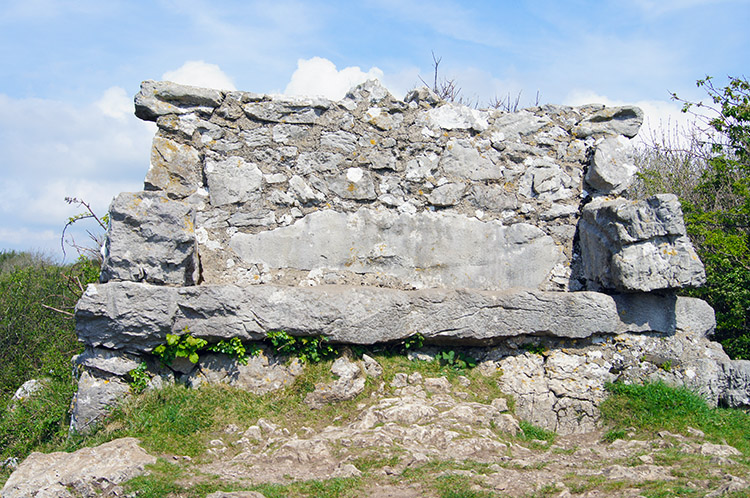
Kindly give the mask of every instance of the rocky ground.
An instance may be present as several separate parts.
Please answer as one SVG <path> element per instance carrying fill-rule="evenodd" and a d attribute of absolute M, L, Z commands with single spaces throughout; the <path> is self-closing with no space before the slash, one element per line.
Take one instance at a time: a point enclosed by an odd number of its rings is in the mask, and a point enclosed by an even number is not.
<path fill-rule="evenodd" d="M 663 431 L 646 440 L 626 431 L 616 438 L 604 429 L 560 437 L 517 420 L 506 398 L 487 395 L 480 376 L 429 376 L 413 370 L 381 378 L 378 363 L 365 361 L 363 367 L 342 358 L 333 364 L 336 381 L 318 384 L 304 401 L 314 413 L 309 426 L 279 417 L 259 418 L 248 427 L 230 423 L 206 435 L 207 452 L 194 458 L 178 454 L 147 455 L 128 438 L 73 454 L 31 455 L 10 478 L 2 492 L 2 498 L 57 496 L 141 496 L 202 497 L 350 496 L 393 497 L 577 496 L 586 497 L 747 496 L 750 479 L 749 460 L 728 441 L 710 441 L 699 429 L 687 428 L 683 435 Z M 330 415 L 322 406 L 356 397 L 346 411 L 328 420 L 315 420 L 315 413 Z M 163 494 L 153 490 L 154 482 L 170 482 L 173 487 Z M 366 375 L 377 380 L 364 391 Z M 148 477 L 127 481 L 145 472 Z"/>

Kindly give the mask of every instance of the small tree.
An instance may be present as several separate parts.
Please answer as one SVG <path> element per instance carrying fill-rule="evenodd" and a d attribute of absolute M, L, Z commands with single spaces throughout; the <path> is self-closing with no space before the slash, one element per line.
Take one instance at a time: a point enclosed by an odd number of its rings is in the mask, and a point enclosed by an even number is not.
<path fill-rule="evenodd" d="M 731 357 L 750 359 L 750 92 L 750 83 L 744 78 L 731 78 L 727 87 L 718 89 L 714 86 L 712 78 L 708 77 L 696 83 L 705 89 L 712 102 L 708 104 L 686 101 L 673 94 L 673 98 L 684 103 L 683 112 L 691 112 L 697 108 L 708 109 L 709 117 L 695 113 L 701 124 L 696 136 L 701 140 L 696 149 L 704 156 L 688 158 L 703 163 L 700 178 L 693 190 L 685 193 L 676 192 L 681 198 L 687 230 L 706 267 L 707 281 L 705 286 L 694 291 L 694 295 L 708 301 L 717 311 L 717 338 Z"/>

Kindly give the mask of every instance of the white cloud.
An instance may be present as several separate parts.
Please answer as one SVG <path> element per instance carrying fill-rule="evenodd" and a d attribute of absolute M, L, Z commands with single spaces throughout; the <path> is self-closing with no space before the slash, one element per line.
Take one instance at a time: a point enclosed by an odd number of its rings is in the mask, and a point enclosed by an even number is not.
<path fill-rule="evenodd" d="M 339 71 L 333 62 L 324 58 L 314 57 L 308 60 L 299 59 L 296 69 L 284 92 L 286 95 L 299 96 L 321 96 L 333 100 L 340 100 L 345 96 L 347 91 L 354 86 L 371 79 L 377 79 L 383 81 L 383 72 L 377 67 L 372 68 L 367 72 L 363 72 L 358 66 L 347 67 Z"/>
<path fill-rule="evenodd" d="M 230 77 L 223 72 L 218 65 L 207 63 L 203 61 L 187 61 L 179 68 L 173 71 L 167 71 L 162 75 L 162 79 L 182 84 L 201 87 L 212 88 L 223 90 L 237 90 L 233 82 Z"/>
<path fill-rule="evenodd" d="M 105 91 L 102 97 L 94 103 L 100 111 L 106 116 L 112 117 L 122 121 L 128 116 L 133 114 L 133 102 L 132 98 L 128 96 L 126 90 L 120 87 L 111 87 Z"/>

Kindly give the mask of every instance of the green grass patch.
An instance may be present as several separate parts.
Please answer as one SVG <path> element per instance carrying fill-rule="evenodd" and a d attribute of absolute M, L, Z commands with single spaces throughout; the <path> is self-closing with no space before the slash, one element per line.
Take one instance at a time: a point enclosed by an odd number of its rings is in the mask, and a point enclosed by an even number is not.
<path fill-rule="evenodd" d="M 612 394 L 600 406 L 603 419 L 613 431 L 624 430 L 631 427 L 643 434 L 650 437 L 659 431 L 664 430 L 685 434 L 688 426 L 698 428 L 704 432 L 708 440 L 718 443 L 727 442 L 741 451 L 746 456 L 750 456 L 750 416 L 741 410 L 710 408 L 700 396 L 684 388 L 674 388 L 658 382 L 643 385 L 609 384 L 605 387 Z"/>
<path fill-rule="evenodd" d="M 558 435 L 556 433 L 534 425 L 526 421 L 521 420 L 519 424 L 522 431 L 518 437 L 522 440 L 527 441 L 538 440 L 545 441 L 548 443 L 552 443 Z"/>

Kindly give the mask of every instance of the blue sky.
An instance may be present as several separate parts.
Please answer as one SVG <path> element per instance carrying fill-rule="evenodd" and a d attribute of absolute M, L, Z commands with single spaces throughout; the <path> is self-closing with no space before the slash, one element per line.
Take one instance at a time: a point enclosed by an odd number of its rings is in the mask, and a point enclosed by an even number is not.
<path fill-rule="evenodd" d="M 722 85 L 728 76 L 748 76 L 750 57 L 750 0 L 671 0 L 525 1 L 367 0 L 362 2 L 181 0 L 177 1 L 0 0 L 0 146 L 0 249 L 40 250 L 60 258 L 59 236 L 66 219 L 77 211 L 63 201 L 67 195 L 87 199 L 98 212 L 105 212 L 112 197 L 121 191 L 139 191 L 149 164 L 150 141 L 156 128 L 133 117 L 132 99 L 143 79 L 169 79 L 189 83 L 267 93 L 326 93 L 335 98 L 349 84 L 376 75 L 398 97 L 432 76 L 432 52 L 442 58 L 441 75 L 457 81 L 465 96 L 485 104 L 491 99 L 521 92 L 521 104 L 531 105 L 538 90 L 541 104 L 634 103 L 642 105 L 654 127 L 668 119 L 679 120 L 679 105 L 669 101 L 670 90 L 692 100 L 705 96 L 694 82 L 709 73 Z"/>

